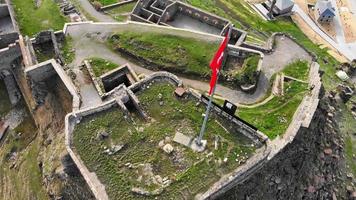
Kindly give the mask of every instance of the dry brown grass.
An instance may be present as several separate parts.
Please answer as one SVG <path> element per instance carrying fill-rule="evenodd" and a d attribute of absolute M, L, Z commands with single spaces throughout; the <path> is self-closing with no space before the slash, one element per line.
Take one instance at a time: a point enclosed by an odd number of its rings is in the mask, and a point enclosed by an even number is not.
<path fill-rule="evenodd" d="M 297 25 L 309 39 L 313 41 L 313 42 L 329 49 L 328 53 L 331 55 L 340 62 L 347 62 L 347 59 L 343 56 L 334 48 L 327 42 L 312 30 L 304 20 L 298 15 L 293 15 L 291 16 L 293 20 Z"/>
<path fill-rule="evenodd" d="M 354 42 L 356 42 L 356 18 L 351 12 L 351 6 L 349 0 L 336 0 L 337 5 L 339 9 L 340 15 L 341 20 L 343 28 L 345 35 L 345 39 L 347 43 Z"/>

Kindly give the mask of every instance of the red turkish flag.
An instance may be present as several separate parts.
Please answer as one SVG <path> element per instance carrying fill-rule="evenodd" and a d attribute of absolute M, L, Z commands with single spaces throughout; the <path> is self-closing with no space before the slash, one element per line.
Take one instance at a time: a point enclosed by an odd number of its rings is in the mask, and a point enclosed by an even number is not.
<path fill-rule="evenodd" d="M 220 46 L 218 50 L 215 54 L 213 58 L 210 63 L 210 67 L 212 71 L 212 74 L 210 82 L 210 86 L 209 95 L 211 95 L 213 89 L 216 84 L 218 73 L 221 67 L 223 61 L 225 50 L 228 44 L 229 32 L 231 31 L 227 31 L 226 35 Z"/>

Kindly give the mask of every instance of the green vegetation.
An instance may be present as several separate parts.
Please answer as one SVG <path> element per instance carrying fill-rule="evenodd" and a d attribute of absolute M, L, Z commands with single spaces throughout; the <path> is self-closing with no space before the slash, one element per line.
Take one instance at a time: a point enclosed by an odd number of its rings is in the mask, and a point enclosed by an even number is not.
<path fill-rule="evenodd" d="M 161 70 L 166 70 L 172 72 L 178 72 L 189 75 L 195 75 L 201 77 L 206 77 L 210 75 L 210 70 L 209 65 L 210 61 L 218 47 L 219 43 L 211 43 L 183 37 L 154 33 L 145 33 L 145 34 L 130 32 L 124 32 L 113 35 L 109 42 L 113 49 L 122 50 L 141 58 L 155 65 Z"/>
<path fill-rule="evenodd" d="M 73 40 L 70 36 L 66 36 L 62 45 L 62 48 L 61 48 L 63 56 L 64 59 L 67 64 L 72 63 L 75 57 L 75 52 L 73 50 Z"/>
<path fill-rule="evenodd" d="M 41 48 L 35 48 L 35 52 L 37 60 L 39 63 L 42 62 L 46 61 L 50 59 L 54 58 L 55 54 L 54 55 L 54 51 L 46 51 L 45 49 Z"/>
<path fill-rule="evenodd" d="M 100 58 L 90 58 L 89 61 L 92 68 L 94 72 L 94 74 L 98 77 L 118 67 L 118 65 L 107 60 Z"/>
<path fill-rule="evenodd" d="M 254 125 L 271 139 L 283 134 L 289 125 L 294 114 L 297 108 L 301 102 L 307 90 L 307 84 L 302 83 L 295 81 L 285 82 L 285 92 L 284 96 L 277 96 L 267 103 L 263 105 L 259 106 L 255 108 L 240 108 L 237 113 L 241 118 Z"/>
<path fill-rule="evenodd" d="M 73 143 L 76 151 L 89 169 L 97 174 L 99 178 L 106 186 L 106 190 L 111 199 L 138 199 L 130 190 L 134 187 L 140 187 L 150 191 L 160 188 L 158 183 L 145 184 L 151 178 L 141 174 L 143 165 L 151 164 L 153 175 L 167 178 L 173 182 L 164 189 L 163 193 L 157 196 L 148 196 L 147 199 L 176 199 L 185 196 L 191 198 L 197 193 L 205 191 L 210 185 L 218 180 L 221 174 L 230 172 L 246 160 L 254 150 L 249 140 L 235 131 L 238 129 L 232 128 L 233 133 L 229 133 L 221 124 L 225 123 L 215 116 L 211 117 L 205 138 L 208 142 L 206 153 L 197 153 L 186 147 L 171 141 L 175 133 L 179 132 L 192 137 L 196 136 L 200 128 L 205 107 L 201 105 L 197 106 L 195 100 L 175 97 L 173 85 L 165 83 L 155 83 L 137 95 L 144 109 L 153 120 L 148 122 L 143 120 L 135 114 L 131 112 L 132 122 L 125 119 L 121 110 L 117 108 L 84 118 L 81 123 L 76 126 L 73 133 Z M 174 152 L 170 154 L 165 153 L 157 144 L 165 138 L 174 148 Z M 124 145 L 123 149 L 112 155 L 103 152 L 106 148 L 111 149 L 115 145 Z M 105 139 L 98 139 L 97 134 L 103 131 L 109 133 L 109 137 Z M 218 150 L 214 148 L 215 137 L 219 137 Z M 211 156 L 206 156 L 210 152 L 214 152 Z M 227 163 L 221 162 L 227 157 Z M 128 167 L 131 163 L 133 167 Z"/>
<path fill-rule="evenodd" d="M 194 6 L 208 11 L 229 19 L 239 27 L 247 31 L 254 39 L 250 38 L 249 40 L 261 40 L 266 41 L 266 34 L 270 35 L 275 32 L 284 32 L 289 34 L 295 38 L 303 46 L 310 51 L 315 53 L 318 57 L 318 62 L 321 66 L 321 69 L 325 71 L 323 78 L 323 85 L 329 90 L 333 88 L 340 80 L 337 79 L 335 75 L 335 66 L 340 63 L 327 53 L 327 49 L 321 49 L 318 45 L 313 43 L 292 21 L 290 18 L 280 18 L 274 21 L 264 21 L 244 0 L 187 0 L 187 2 Z"/>
<path fill-rule="evenodd" d="M 42 177 L 38 163 L 38 157 L 40 146 L 39 140 L 33 141 L 37 134 L 36 128 L 32 119 L 28 112 L 27 115 L 28 115 L 20 125 L 13 130 L 9 130 L 1 142 L 0 147 L 0 192 L 2 195 L 2 199 L 26 199 L 30 197 L 34 199 L 39 199 L 44 200 L 49 199 L 45 191 L 42 186 Z M 0 114 L 9 112 L 10 108 L 4 107 L 5 103 L 5 98 L 7 94 L 3 95 L 2 83 L 0 80 Z M 9 159 L 15 151 L 17 153 L 16 162 Z M 16 105 L 21 108 L 26 106 L 24 101 Z M 14 168 L 15 162 L 17 167 Z"/>
<path fill-rule="evenodd" d="M 133 9 L 136 4 L 136 2 L 132 2 L 132 3 L 125 4 L 121 6 L 117 7 L 114 8 L 107 11 L 106 12 L 115 19 L 115 20 L 120 22 L 125 21 L 128 19 L 129 15 Z"/>
<path fill-rule="evenodd" d="M 96 4 L 100 4 L 98 5 L 104 6 L 116 3 L 119 1 L 117 0 L 90 0 L 90 2 L 94 4 L 94 5 Z"/>
<path fill-rule="evenodd" d="M 339 122 L 340 131 L 344 134 L 345 142 L 345 153 L 346 163 L 354 177 L 356 176 L 356 157 L 354 156 L 356 151 L 356 138 L 354 134 L 352 133 L 354 133 L 356 129 L 356 125 L 355 120 L 352 115 L 350 111 L 352 104 L 353 101 L 356 101 L 356 96 L 353 96 L 350 100 L 346 105 L 347 106 L 341 106 L 341 114 L 340 119 L 336 120 Z"/>
<path fill-rule="evenodd" d="M 299 61 L 294 62 L 285 67 L 282 72 L 287 76 L 290 76 L 295 78 L 298 79 L 302 80 L 307 81 L 308 77 L 309 69 L 309 65 L 308 61 L 303 60 L 299 60 Z"/>
<path fill-rule="evenodd" d="M 244 60 L 244 62 L 241 70 L 240 70 L 235 74 L 235 78 L 234 82 L 239 85 L 250 84 L 252 84 L 251 85 L 256 83 L 258 77 L 256 76 L 258 75 L 257 70 L 258 64 L 260 57 L 259 55 L 253 55 Z"/>
<path fill-rule="evenodd" d="M 11 103 L 9 97 L 8 99 L 8 95 L 7 90 L 3 81 L 1 79 L 0 82 L 0 113 L 0 118 L 7 114 L 10 111 L 11 107 Z"/>
<path fill-rule="evenodd" d="M 33 0 L 12 0 L 12 1 L 16 15 L 16 18 L 19 24 L 21 33 L 25 35 L 33 36 L 40 31 L 45 30 L 52 29 L 57 30 L 62 29 L 66 21 L 66 19 L 60 12 L 58 5 L 52 0 L 42 0 L 41 6 L 37 9 Z"/>

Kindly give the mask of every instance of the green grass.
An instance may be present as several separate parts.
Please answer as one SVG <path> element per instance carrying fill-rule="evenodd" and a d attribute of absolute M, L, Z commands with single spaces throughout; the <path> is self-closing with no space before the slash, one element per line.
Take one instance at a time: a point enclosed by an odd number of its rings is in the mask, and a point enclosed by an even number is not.
<path fill-rule="evenodd" d="M 6 87 L 3 81 L 1 79 L 0 81 L 0 112 L 0 119 L 4 116 L 10 111 L 11 107 L 11 103 L 9 98 L 8 95 Z"/>
<path fill-rule="evenodd" d="M 42 5 L 38 8 L 36 8 L 33 0 L 12 0 L 12 1 L 16 15 L 16 18 L 19 24 L 21 33 L 25 35 L 32 36 L 41 31 L 51 29 L 58 30 L 62 29 L 64 25 L 67 20 L 60 12 L 58 5 L 52 0 L 42 0 Z"/>
<path fill-rule="evenodd" d="M 268 36 L 275 32 L 284 32 L 289 34 L 295 38 L 298 42 L 310 51 L 315 53 L 318 57 L 317 61 L 321 65 L 321 69 L 326 73 L 323 76 L 323 84 L 327 90 L 331 90 L 340 82 L 335 75 L 335 67 L 340 63 L 327 53 L 327 49 L 321 49 L 318 45 L 313 43 L 297 26 L 290 18 L 280 18 L 274 21 L 264 21 L 244 0 L 188 0 L 187 2 L 197 7 L 211 12 L 230 20 L 238 26 L 236 27 L 241 27 L 245 30 L 256 40 L 266 40 Z"/>
<path fill-rule="evenodd" d="M 238 71 L 235 75 L 235 83 L 239 85 L 246 84 L 255 84 L 257 80 L 257 69 L 260 58 L 260 56 L 258 55 L 254 55 L 245 59 L 241 70 Z"/>
<path fill-rule="evenodd" d="M 245 138 L 235 130 L 231 133 L 227 132 L 216 120 L 220 118 L 211 117 L 208 125 L 207 132 L 204 138 L 208 140 L 207 152 L 203 153 L 197 153 L 185 147 L 174 142 L 170 142 L 175 148 L 175 153 L 169 155 L 165 153 L 158 147 L 158 143 L 167 136 L 173 139 L 175 132 L 178 131 L 186 135 L 196 136 L 202 123 L 202 114 L 205 110 L 205 106 L 196 106 L 196 101 L 191 99 L 179 99 L 174 96 L 174 86 L 166 83 L 155 83 L 137 95 L 144 109 L 154 120 L 147 122 L 132 114 L 133 123 L 124 119 L 122 111 L 118 107 L 84 119 L 74 128 L 73 140 L 76 151 L 89 169 L 97 174 L 99 178 L 106 186 L 106 190 L 110 199 L 135 199 L 139 198 L 130 191 L 133 186 L 142 187 L 151 190 L 157 188 L 156 184 L 147 185 L 142 182 L 138 181 L 137 169 L 130 169 L 124 165 L 131 162 L 134 166 L 147 163 L 152 164 L 153 173 L 162 177 L 167 177 L 174 182 L 160 195 L 147 197 L 147 199 L 173 199 L 182 198 L 182 192 L 186 194 L 188 198 L 192 198 L 197 193 L 206 191 L 208 187 L 219 179 L 220 175 L 229 172 L 241 164 L 237 161 L 246 160 L 254 150 L 249 140 Z M 111 144 L 126 144 L 123 150 L 111 156 L 103 153 L 103 146 L 111 147 Z M 110 137 L 104 141 L 95 139 L 98 131 L 104 131 L 110 132 Z M 219 147 L 216 151 L 214 148 L 214 140 L 215 136 L 220 136 Z M 217 164 L 217 160 L 223 160 L 227 156 L 228 162 L 222 165 Z M 180 155 L 179 162 L 174 161 L 175 155 Z M 206 158 L 208 152 L 213 152 L 212 157 Z M 161 101 L 165 102 L 162 106 L 158 104 Z M 163 97 L 159 100 L 160 93 Z"/>
<path fill-rule="evenodd" d="M 166 70 L 172 72 L 177 72 L 188 75 L 194 75 L 200 77 L 205 77 L 210 76 L 210 71 L 209 64 L 212 57 L 217 49 L 219 44 L 200 41 L 193 39 L 156 33 L 145 33 L 145 34 L 130 32 L 124 32 L 113 35 L 109 42 L 113 49 L 122 49 L 130 53 L 143 58 L 145 60 L 153 63 L 158 66 L 159 70 Z"/>
<path fill-rule="evenodd" d="M 109 10 L 105 11 L 116 20 L 120 22 L 125 21 L 127 20 L 129 15 L 127 15 L 129 12 L 130 14 L 136 4 L 136 2 L 134 2 L 132 3 L 125 4 L 123 5 Z"/>
<path fill-rule="evenodd" d="M 62 51 L 63 57 L 66 63 L 68 64 L 72 63 L 75 57 L 75 52 L 73 50 L 73 40 L 70 36 L 66 36 L 62 45 L 61 49 Z"/>
<path fill-rule="evenodd" d="M 95 75 L 98 77 L 118 67 L 118 65 L 107 60 L 100 58 L 94 58 L 96 57 L 88 59 L 93 70 Z"/>
<path fill-rule="evenodd" d="M 295 78 L 298 79 L 302 80 L 307 81 L 308 77 L 309 69 L 309 65 L 308 61 L 302 60 L 298 60 L 300 61 L 296 61 L 288 65 L 284 68 L 282 72 L 287 76 L 290 76 Z"/>
<path fill-rule="evenodd" d="M 119 2 L 119 0 L 89 0 L 93 3 L 94 2 L 98 2 L 103 6 L 104 6 L 112 4 Z"/>
<path fill-rule="evenodd" d="M 338 119 L 340 130 L 344 135 L 343 135 L 345 139 L 345 155 L 346 163 L 349 167 L 350 172 L 352 173 L 355 178 L 356 176 L 356 159 L 354 156 L 356 153 L 356 137 L 354 134 L 356 129 L 356 125 L 355 120 L 350 111 L 351 106 L 352 104 L 351 102 L 356 100 L 355 96 L 350 99 L 350 100 L 346 105 L 346 106 L 343 105 L 339 108 L 341 109 L 340 113 L 341 113 L 340 119 Z"/>
<path fill-rule="evenodd" d="M 279 135 L 283 134 L 289 125 L 294 114 L 297 108 L 301 102 L 307 90 L 307 84 L 302 83 L 294 81 L 286 82 L 284 86 L 285 88 L 285 92 L 284 96 L 277 96 L 267 103 L 261 106 L 254 108 L 241 108 L 237 110 L 237 115 L 248 122 L 254 125 L 261 131 L 267 135 L 271 139 L 273 139 Z"/>

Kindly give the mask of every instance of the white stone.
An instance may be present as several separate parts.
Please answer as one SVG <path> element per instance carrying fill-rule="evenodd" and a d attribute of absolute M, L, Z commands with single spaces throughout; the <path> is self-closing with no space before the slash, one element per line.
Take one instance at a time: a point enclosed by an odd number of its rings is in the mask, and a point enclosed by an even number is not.
<path fill-rule="evenodd" d="M 161 149 L 165 144 L 164 140 L 161 140 L 158 145 Z"/>
<path fill-rule="evenodd" d="M 170 144 L 166 144 L 163 148 L 164 151 L 169 154 L 174 150 L 173 146 Z"/>

